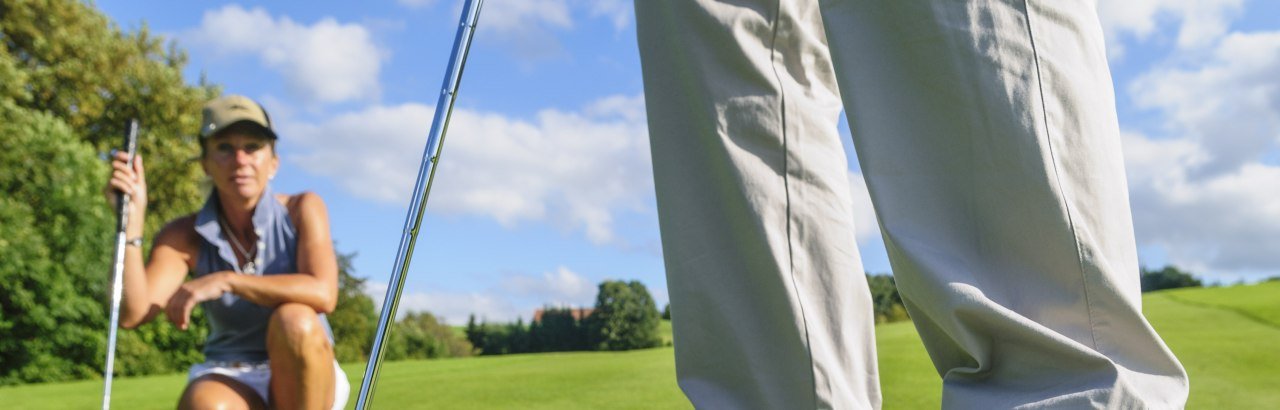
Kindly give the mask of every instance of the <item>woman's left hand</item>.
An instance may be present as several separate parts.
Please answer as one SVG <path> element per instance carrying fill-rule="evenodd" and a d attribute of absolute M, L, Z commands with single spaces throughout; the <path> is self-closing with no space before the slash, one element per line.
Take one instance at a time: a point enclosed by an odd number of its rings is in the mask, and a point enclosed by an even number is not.
<path fill-rule="evenodd" d="M 181 330 L 187 330 L 191 313 L 195 306 L 202 302 L 219 298 L 225 293 L 231 291 L 230 280 L 231 272 L 221 272 L 202 276 L 187 282 L 180 286 L 170 299 L 165 309 L 166 315 L 171 322 Z"/>

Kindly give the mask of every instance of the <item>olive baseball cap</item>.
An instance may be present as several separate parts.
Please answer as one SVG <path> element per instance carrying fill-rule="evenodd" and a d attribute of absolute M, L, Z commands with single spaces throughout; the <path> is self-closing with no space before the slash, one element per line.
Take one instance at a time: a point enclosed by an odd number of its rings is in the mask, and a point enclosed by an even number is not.
<path fill-rule="evenodd" d="M 268 114 L 262 107 L 250 98 L 239 95 L 228 95 L 210 101 L 204 105 L 202 112 L 202 121 L 199 135 L 201 139 L 212 137 L 218 132 L 234 124 L 242 122 L 248 122 L 260 126 L 265 135 L 273 139 L 278 138 L 272 127 Z"/>

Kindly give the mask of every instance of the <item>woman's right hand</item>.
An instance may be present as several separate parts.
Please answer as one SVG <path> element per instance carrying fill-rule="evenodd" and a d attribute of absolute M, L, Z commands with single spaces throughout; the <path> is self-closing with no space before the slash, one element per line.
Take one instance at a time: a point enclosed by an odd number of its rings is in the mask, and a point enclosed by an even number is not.
<path fill-rule="evenodd" d="M 131 168 L 127 165 L 128 154 L 124 152 L 115 152 L 112 161 L 113 172 L 104 190 L 104 194 L 114 210 L 117 206 L 118 194 L 122 193 L 130 195 L 129 208 L 125 211 L 129 212 L 128 225 L 126 229 L 126 236 L 130 238 L 140 237 L 143 231 L 147 201 L 147 189 L 142 155 L 136 155 Z"/>

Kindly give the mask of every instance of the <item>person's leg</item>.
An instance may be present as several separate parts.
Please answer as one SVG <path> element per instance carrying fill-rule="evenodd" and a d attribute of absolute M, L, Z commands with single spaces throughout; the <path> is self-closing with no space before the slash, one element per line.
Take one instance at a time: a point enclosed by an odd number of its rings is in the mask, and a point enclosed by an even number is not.
<path fill-rule="evenodd" d="M 836 127 L 840 107 L 816 2 L 673 0 L 636 1 L 637 19 L 656 192 L 673 321 L 678 385 L 698 408 L 876 408 L 880 403 L 870 298 L 855 242 L 847 166 Z"/>
<path fill-rule="evenodd" d="M 270 385 L 270 401 L 273 408 L 331 408 L 334 399 L 335 381 L 332 346 L 316 312 L 310 306 L 294 303 L 286 303 L 277 307 L 270 319 L 267 337 L 268 353 L 272 375 Z"/>
<path fill-rule="evenodd" d="M 266 405 L 260 395 L 252 388 L 239 382 L 228 376 L 217 374 L 208 374 L 195 379 L 188 384 L 181 397 L 178 405 L 178 409 L 187 410 L 219 409 L 226 410 L 249 409 L 265 409 Z"/>
<path fill-rule="evenodd" d="M 944 408 L 1068 407 L 1179 408 L 1187 396 L 1187 378 L 1179 363 L 1140 313 L 1139 275 L 1112 86 L 1094 3 L 1088 0 L 824 1 L 823 15 L 861 166 L 877 211 L 899 288 L 944 384 Z"/>

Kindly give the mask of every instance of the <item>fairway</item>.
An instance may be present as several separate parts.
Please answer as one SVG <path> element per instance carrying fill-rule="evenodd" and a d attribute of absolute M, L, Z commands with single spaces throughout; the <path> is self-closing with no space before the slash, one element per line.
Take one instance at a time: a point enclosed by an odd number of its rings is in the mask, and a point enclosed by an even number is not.
<path fill-rule="evenodd" d="M 673 348 L 662 348 L 619 353 L 561 353 L 497 356 L 446 360 L 389 362 L 383 368 L 374 402 L 378 408 L 525 409 L 678 409 L 691 408 L 675 384 Z M 1274 348 L 1280 334 L 1280 281 L 1250 286 L 1165 291 L 1144 295 L 1146 315 L 1186 366 L 1191 378 L 1192 390 L 1188 409 L 1244 408 L 1276 408 L 1280 403 L 1280 389 L 1275 389 L 1275 364 L 1280 363 L 1280 350 Z M 885 409 L 939 408 L 940 383 L 911 324 L 904 322 L 877 326 L 877 337 Z M 34 409 L 92 408 L 100 404 L 101 380 L 75 382 L 0 388 L 0 401 L 5 408 Z M 115 407 L 133 409 L 172 409 L 184 382 L 183 375 L 164 376 L 118 379 L 113 394 Z M 357 389 L 364 364 L 345 364 L 353 389 Z"/>
<path fill-rule="evenodd" d="M 1260 285 L 1166 291 L 1149 294 L 1145 299 L 1145 313 L 1184 365 L 1190 377 L 1191 388 L 1188 409 L 1280 409 L 1280 386 L 1277 382 L 1277 367 L 1280 362 L 1280 322 L 1274 321 L 1280 318 L 1280 282 L 1269 282 Z"/>

